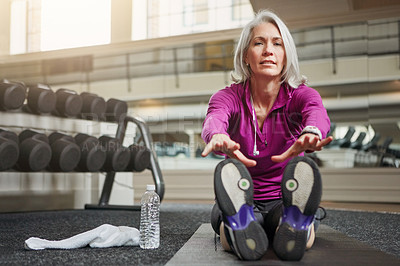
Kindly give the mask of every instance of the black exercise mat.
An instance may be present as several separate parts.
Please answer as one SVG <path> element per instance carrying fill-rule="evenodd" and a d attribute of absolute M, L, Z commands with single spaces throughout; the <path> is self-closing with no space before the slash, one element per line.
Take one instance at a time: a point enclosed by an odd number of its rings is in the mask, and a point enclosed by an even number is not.
<path fill-rule="evenodd" d="M 295 262 L 281 261 L 275 254 L 270 247 L 266 254 L 259 261 L 240 261 L 233 253 L 224 251 L 218 239 L 214 241 L 214 233 L 210 224 L 203 224 L 190 239 L 167 264 L 167 266 L 182 265 L 400 265 L 400 259 L 392 255 L 385 253 L 355 239 L 349 237 L 326 225 L 321 225 L 318 232 L 316 241 L 312 249 L 307 251 L 301 261 Z"/>

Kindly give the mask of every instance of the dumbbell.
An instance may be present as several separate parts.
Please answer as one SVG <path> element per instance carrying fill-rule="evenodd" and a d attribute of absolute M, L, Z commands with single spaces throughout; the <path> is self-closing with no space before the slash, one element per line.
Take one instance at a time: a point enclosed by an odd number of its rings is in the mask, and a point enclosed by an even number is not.
<path fill-rule="evenodd" d="M 74 137 L 76 142 L 80 148 L 81 152 L 81 158 L 76 169 L 77 171 L 90 172 L 95 172 L 100 170 L 103 166 L 105 162 L 106 158 L 106 151 L 102 147 L 99 140 L 95 137 L 85 134 L 79 133 Z"/>
<path fill-rule="evenodd" d="M 26 87 L 23 83 L 17 82 L 11 82 L 7 80 L 4 79 L 0 84 L 0 109 L 3 110 L 12 110 L 19 109 L 23 104 L 25 100 L 26 94 Z"/>
<path fill-rule="evenodd" d="M 75 139 L 71 136 L 58 132 L 54 132 L 49 135 L 49 141 L 52 151 L 52 155 L 49 166 L 49 169 L 53 171 L 68 172 L 73 171 L 77 166 L 80 160 L 81 155 L 81 151 L 79 147 L 75 142 Z"/>
<path fill-rule="evenodd" d="M 84 92 L 80 94 L 83 103 L 82 108 L 81 118 L 91 120 L 99 120 L 103 117 L 106 110 L 106 103 L 104 99 L 95 94 L 86 92 Z"/>
<path fill-rule="evenodd" d="M 42 114 L 51 113 L 55 109 L 56 103 L 56 95 L 50 87 L 50 86 L 43 84 L 33 85 L 28 87 L 27 103 L 28 111 L 32 113 L 38 114 Z"/>
<path fill-rule="evenodd" d="M 99 140 L 102 146 L 106 152 L 106 159 L 102 169 L 105 171 L 121 171 L 125 170 L 129 163 L 130 159 L 130 154 L 129 150 L 120 143 L 117 139 L 107 136 L 100 136 Z"/>
<path fill-rule="evenodd" d="M 21 132 L 18 137 L 19 139 L 19 156 L 17 164 L 17 169 L 24 171 L 39 171 L 45 169 L 48 165 L 52 157 L 52 153 L 47 136 L 41 133 L 28 129 Z"/>
<path fill-rule="evenodd" d="M 0 129 L 0 171 L 3 171 L 11 168 L 15 165 L 17 161 L 19 156 L 18 137 L 16 133 L 9 131 Z"/>
<path fill-rule="evenodd" d="M 58 89 L 56 92 L 56 114 L 63 117 L 76 117 L 77 115 L 81 113 L 82 107 L 83 104 L 82 99 L 75 91 L 66 89 Z"/>
<path fill-rule="evenodd" d="M 106 120 L 112 122 L 119 122 L 120 120 L 125 118 L 128 108 L 127 102 L 123 101 L 117 99 L 111 98 L 106 102 L 106 112 L 105 117 L 106 115 Z"/>
<path fill-rule="evenodd" d="M 128 148 L 130 152 L 130 161 L 127 167 L 126 166 L 126 170 L 131 171 L 141 172 L 147 168 L 150 164 L 151 151 L 146 147 L 141 145 L 131 144 Z"/>

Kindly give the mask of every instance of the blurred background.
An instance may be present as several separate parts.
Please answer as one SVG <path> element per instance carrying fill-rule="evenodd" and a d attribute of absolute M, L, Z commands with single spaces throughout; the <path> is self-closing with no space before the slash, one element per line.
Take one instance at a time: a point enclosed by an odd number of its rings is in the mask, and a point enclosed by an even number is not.
<path fill-rule="evenodd" d="M 45 83 L 54 90 L 65 88 L 81 93 L 90 92 L 107 98 L 117 98 L 128 103 L 128 114 L 146 122 L 149 127 L 153 141 L 153 151 L 157 156 L 165 183 L 165 201 L 213 202 L 213 168 L 222 158 L 215 155 L 201 158 L 200 153 L 204 146 L 200 134 L 210 95 L 231 83 L 230 73 L 233 68 L 233 55 L 242 27 L 261 9 L 272 9 L 287 23 L 296 43 L 302 74 L 308 77 L 309 85 L 320 92 L 332 122 L 331 134 L 336 139 L 330 146 L 312 156 L 320 165 L 324 183 L 323 200 L 338 202 L 400 203 L 400 0 L 280 0 L 46 0 L 1 0 L 0 8 L 0 78 L 30 84 Z M 82 208 L 85 203 L 97 203 L 105 178 L 103 173 L 25 173 L 8 171 L 0 173 L 0 211 L 16 211 L 46 209 Z M 63 119 L 52 116 L 34 116 L 18 112 L 0 112 L 0 127 L 20 131 L 27 127 L 41 129 L 45 131 L 60 130 L 73 134 L 79 131 L 95 135 L 116 133 L 116 124 L 74 119 Z M 148 183 L 153 183 L 151 173 L 147 170 L 140 173 L 117 173 L 110 202 L 118 204 L 136 204 Z M 133 125 L 126 133 L 126 144 L 142 141 Z"/>

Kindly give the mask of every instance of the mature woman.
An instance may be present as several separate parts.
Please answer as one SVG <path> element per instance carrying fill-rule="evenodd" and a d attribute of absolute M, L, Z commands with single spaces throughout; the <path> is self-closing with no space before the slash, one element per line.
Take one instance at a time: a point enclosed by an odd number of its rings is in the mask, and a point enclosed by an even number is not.
<path fill-rule="evenodd" d="M 214 179 L 216 202 L 211 217 L 214 230 L 219 234 L 224 248 L 231 249 L 240 259 L 253 260 L 261 258 L 267 250 L 268 242 L 273 243 L 274 250 L 281 259 L 290 260 L 301 260 L 306 247 L 311 247 L 314 240 L 314 219 L 321 197 L 321 180 L 317 166 L 311 159 L 303 156 L 305 152 L 319 151 L 333 139 L 325 137 L 331 125 L 320 96 L 317 91 L 305 85 L 306 80 L 300 73 L 295 45 L 289 30 L 279 17 L 272 12 L 264 10 L 258 13 L 253 20 L 244 27 L 235 52 L 233 79 L 235 83 L 217 92 L 211 97 L 206 117 L 203 126 L 202 137 L 207 144 L 201 156 L 206 156 L 211 152 L 222 153 L 230 158 L 223 161 L 216 167 Z"/>

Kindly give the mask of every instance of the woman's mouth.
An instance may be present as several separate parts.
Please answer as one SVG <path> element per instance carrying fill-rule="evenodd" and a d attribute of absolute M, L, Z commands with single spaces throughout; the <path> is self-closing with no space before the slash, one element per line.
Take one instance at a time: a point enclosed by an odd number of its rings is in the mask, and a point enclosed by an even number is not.
<path fill-rule="evenodd" d="M 260 64 L 265 65 L 275 65 L 275 62 L 271 60 L 264 60 L 260 62 Z"/>

